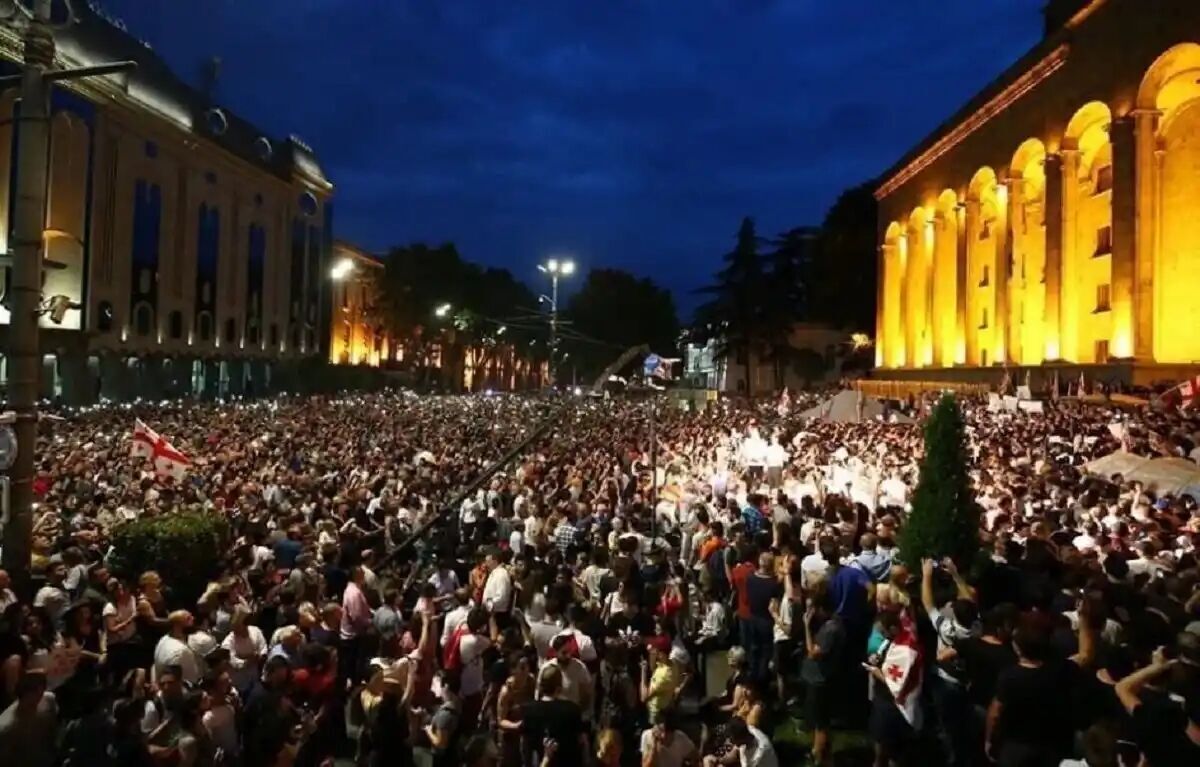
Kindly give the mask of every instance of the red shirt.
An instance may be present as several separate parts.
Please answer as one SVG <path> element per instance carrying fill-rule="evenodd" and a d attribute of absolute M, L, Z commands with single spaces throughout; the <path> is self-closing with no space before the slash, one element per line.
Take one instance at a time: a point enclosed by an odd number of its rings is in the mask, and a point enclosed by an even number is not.
<path fill-rule="evenodd" d="M 756 570 L 756 566 L 749 562 L 741 562 L 732 569 L 732 584 L 735 590 L 737 597 L 736 615 L 740 618 L 747 619 L 751 617 L 750 607 L 746 588 L 747 580 Z"/>

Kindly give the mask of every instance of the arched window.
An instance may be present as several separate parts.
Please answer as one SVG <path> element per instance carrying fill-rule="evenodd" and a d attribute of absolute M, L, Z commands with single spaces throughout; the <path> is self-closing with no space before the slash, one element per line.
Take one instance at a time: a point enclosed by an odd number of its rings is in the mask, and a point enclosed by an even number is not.
<path fill-rule="evenodd" d="M 135 331 L 138 336 L 148 336 L 152 333 L 154 324 L 154 312 L 152 307 L 146 303 L 140 303 L 135 307 L 134 317 Z"/>
<path fill-rule="evenodd" d="M 182 338 L 183 334 L 183 319 L 181 311 L 172 311 L 169 316 L 169 337 L 173 340 L 178 340 Z"/>
<path fill-rule="evenodd" d="M 206 342 L 212 339 L 213 332 L 212 316 L 207 312 L 203 312 L 198 315 L 198 333 L 200 340 Z"/>
<path fill-rule="evenodd" d="M 106 300 L 98 303 L 96 326 L 98 331 L 103 333 L 112 332 L 114 321 L 114 311 L 113 304 Z"/>
<path fill-rule="evenodd" d="M 225 323 L 224 334 L 224 341 L 227 343 L 233 343 L 236 338 L 236 321 L 232 318 L 228 318 Z"/>

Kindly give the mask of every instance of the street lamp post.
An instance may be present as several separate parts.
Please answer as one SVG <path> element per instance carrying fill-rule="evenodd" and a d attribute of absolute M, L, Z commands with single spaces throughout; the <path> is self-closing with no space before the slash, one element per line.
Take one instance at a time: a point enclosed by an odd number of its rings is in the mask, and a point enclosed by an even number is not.
<path fill-rule="evenodd" d="M 39 317 L 46 312 L 41 292 L 47 195 L 47 168 L 49 152 L 49 93 L 55 82 L 128 71 L 137 65 L 128 61 L 71 69 L 55 69 L 54 30 L 51 23 L 52 0 L 35 0 L 31 5 L 9 0 L 0 0 L 0 23 L 21 30 L 23 42 L 23 70 L 20 75 L 0 78 L 0 85 L 20 81 L 20 104 L 15 122 L 20 133 L 13 221 L 13 248 L 11 260 L 11 310 L 7 352 L 9 361 L 9 405 L 14 413 L 17 455 L 10 472 L 11 492 L 9 518 L 4 526 L 2 566 L 9 572 L 19 593 L 29 590 L 32 529 L 32 483 L 34 474 L 40 366 Z M 66 5 L 69 24 L 75 19 L 69 1 Z"/>
<path fill-rule="evenodd" d="M 549 298 L 550 315 L 549 320 L 549 382 L 551 386 L 555 385 L 557 380 L 556 373 L 558 340 L 557 336 L 558 316 L 558 283 L 560 275 L 565 277 L 573 274 L 575 270 L 575 263 L 569 259 L 561 261 L 551 258 L 545 263 L 538 266 L 539 271 L 550 275 L 551 281 L 551 294 Z"/>

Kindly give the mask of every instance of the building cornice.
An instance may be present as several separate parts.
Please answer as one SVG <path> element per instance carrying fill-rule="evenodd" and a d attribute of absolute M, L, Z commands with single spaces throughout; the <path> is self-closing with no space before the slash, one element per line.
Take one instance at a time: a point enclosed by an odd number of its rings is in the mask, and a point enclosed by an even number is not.
<path fill-rule="evenodd" d="M 884 199 L 931 165 L 996 116 L 1001 113 L 1060 69 L 1066 62 L 1069 52 L 1069 45 L 1063 42 L 1013 80 L 998 93 L 964 117 L 957 117 L 950 123 L 954 126 L 947 131 L 935 132 L 934 136 L 941 134 L 937 140 L 889 175 L 874 193 L 877 200 Z"/>

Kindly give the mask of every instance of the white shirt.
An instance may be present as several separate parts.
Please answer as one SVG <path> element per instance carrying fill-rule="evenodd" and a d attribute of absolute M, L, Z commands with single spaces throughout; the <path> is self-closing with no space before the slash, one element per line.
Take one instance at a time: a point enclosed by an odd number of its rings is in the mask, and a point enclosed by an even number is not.
<path fill-rule="evenodd" d="M 106 603 L 102 611 L 102 617 L 115 616 L 118 623 L 128 620 L 134 616 L 136 611 L 136 599 L 131 593 L 124 604 L 118 605 L 111 602 Z M 123 628 L 115 632 L 107 632 L 107 637 L 109 644 L 123 643 L 133 639 L 137 630 L 136 622 L 131 621 Z"/>
<path fill-rule="evenodd" d="M 806 587 L 825 577 L 829 568 L 829 564 L 818 551 L 805 557 L 801 560 L 802 582 Z"/>
<path fill-rule="evenodd" d="M 484 605 L 493 612 L 500 613 L 508 613 L 512 600 L 512 584 L 511 577 L 506 568 L 499 566 L 492 570 L 488 577 L 484 587 L 483 598 Z"/>
<path fill-rule="evenodd" d="M 439 645 L 444 646 L 448 640 L 459 627 L 467 618 L 471 608 L 470 602 L 468 605 L 460 606 L 455 608 L 447 613 L 444 618 L 442 634 L 439 640 Z"/>
<path fill-rule="evenodd" d="M 460 694 L 464 697 L 469 697 L 481 692 L 484 685 L 483 662 L 483 655 L 491 645 L 490 639 L 476 634 L 464 634 L 459 641 L 459 650 L 462 666 Z"/>
<path fill-rule="evenodd" d="M 582 706 L 586 703 L 585 693 L 590 686 L 591 680 L 590 675 L 585 665 L 579 660 L 572 658 L 565 664 L 555 657 L 545 663 L 539 673 L 539 687 L 541 677 L 549 667 L 555 666 L 560 669 L 563 682 L 562 691 L 563 697 Z M 590 721 L 590 710 L 586 709 L 582 713 L 585 721 Z"/>
<path fill-rule="evenodd" d="M 225 637 L 221 646 L 230 652 L 230 677 L 235 688 L 243 691 L 248 689 L 258 680 L 260 661 L 267 653 L 268 647 L 261 629 L 253 625 L 248 625 L 246 637 L 238 637 L 233 631 Z M 241 658 L 238 654 L 253 656 L 248 659 Z"/>
<path fill-rule="evenodd" d="M 676 730 L 671 732 L 668 740 L 658 751 L 654 767 L 682 767 L 688 757 L 697 751 L 695 744 L 683 732 Z M 643 731 L 641 738 L 641 754 L 650 753 L 654 746 L 654 728 Z"/>
<path fill-rule="evenodd" d="M 767 735 L 757 728 L 747 725 L 748 730 L 756 742 L 752 746 L 738 746 L 739 761 L 741 767 L 779 767 L 778 757 Z"/>
<path fill-rule="evenodd" d="M 197 684 L 200 680 L 200 669 L 198 660 L 193 650 L 184 642 L 173 637 L 168 634 L 163 636 L 159 641 L 153 654 L 155 678 L 168 666 L 177 665 L 181 668 L 182 681 L 191 684 Z"/>

